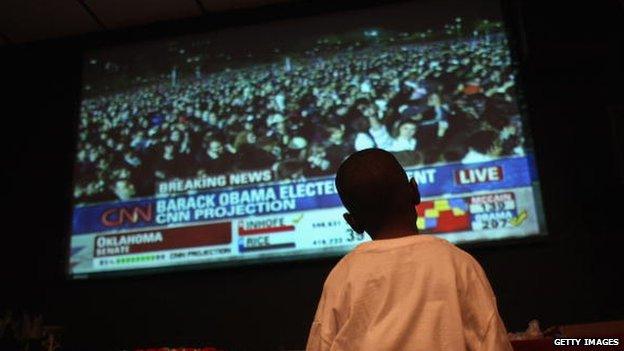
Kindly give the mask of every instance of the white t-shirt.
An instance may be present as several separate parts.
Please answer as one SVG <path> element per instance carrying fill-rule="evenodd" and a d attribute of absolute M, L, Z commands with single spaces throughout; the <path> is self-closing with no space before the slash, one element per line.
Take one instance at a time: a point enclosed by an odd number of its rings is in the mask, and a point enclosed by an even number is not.
<path fill-rule="evenodd" d="M 375 143 L 371 136 L 370 136 L 366 133 L 359 132 L 356 136 L 355 140 L 354 145 L 355 150 L 358 151 L 370 148 L 374 148 L 375 147 Z"/>
<path fill-rule="evenodd" d="M 497 310 L 495 297 L 483 270 L 473 257 L 445 240 L 426 235 L 412 235 L 395 239 L 378 240 L 361 244 L 338 263 L 326 280 L 307 343 L 307 351 L 327 350 L 396 351 L 402 350 L 417 351 L 453 351 L 472 350 L 511 351 L 512 348 Z"/>
<path fill-rule="evenodd" d="M 495 158 L 486 154 L 483 154 L 471 149 L 464 157 L 461 161 L 461 163 L 466 164 L 475 163 L 488 162 L 494 160 Z"/>
<path fill-rule="evenodd" d="M 412 151 L 416 150 L 417 142 L 415 138 L 406 139 L 402 138 L 393 138 L 389 133 L 385 126 L 381 126 L 376 129 L 369 129 L 369 132 L 372 136 L 376 145 L 380 148 L 387 151 L 391 152 Z"/>

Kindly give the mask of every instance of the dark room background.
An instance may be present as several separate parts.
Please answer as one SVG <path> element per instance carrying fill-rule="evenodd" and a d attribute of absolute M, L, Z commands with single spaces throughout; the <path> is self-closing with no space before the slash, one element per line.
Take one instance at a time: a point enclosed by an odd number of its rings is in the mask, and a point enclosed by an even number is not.
<path fill-rule="evenodd" d="M 355 1 L 338 4 L 322 1 L 290 3 L 227 14 L 215 14 L 202 19 L 162 24 L 104 34 L 0 47 L 0 81 L 4 90 L 1 96 L 3 225 L 1 251 L 0 310 L 9 309 L 43 314 L 47 323 L 65 326 L 65 345 L 71 349 L 118 349 L 142 346 L 179 345 L 214 345 L 229 350 L 257 350 L 302 349 L 304 345 L 325 277 L 339 258 L 83 281 L 70 281 L 65 278 L 65 258 L 70 212 L 70 190 L 83 48 L 97 42 L 111 43 L 192 31 L 199 32 L 220 26 L 333 11 L 356 6 Z M 624 210 L 621 138 L 623 93 L 622 61 L 623 3 L 618 1 L 568 2 L 557 4 L 509 0 L 502 3 L 519 64 L 537 157 L 549 237 L 540 241 L 465 247 L 483 265 L 497 294 L 500 312 L 510 332 L 524 329 L 530 319 L 538 318 L 543 326 L 624 319 L 621 284 L 623 272 L 621 237 Z"/>

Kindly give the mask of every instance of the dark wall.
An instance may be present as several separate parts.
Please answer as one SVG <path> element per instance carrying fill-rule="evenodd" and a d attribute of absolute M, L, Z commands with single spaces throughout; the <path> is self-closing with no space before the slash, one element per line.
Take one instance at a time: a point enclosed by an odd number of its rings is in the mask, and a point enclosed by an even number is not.
<path fill-rule="evenodd" d="M 68 282 L 64 278 L 64 258 L 69 219 L 71 175 L 82 47 L 93 39 L 87 37 L 0 48 L 0 80 L 7 91 L 1 95 L 3 178 L 3 223 L 0 264 L 2 276 L 0 307 L 43 313 L 48 322 L 66 326 L 66 345 L 76 349 L 108 349 L 135 345 L 212 344 L 231 349 L 283 349 L 303 347 L 324 278 L 338 259 L 332 259 L 135 277 Z M 538 161 L 550 238 L 540 242 L 467 248 L 483 265 L 498 296 L 500 311 L 510 330 L 521 330 L 531 318 L 538 318 L 543 326 L 624 318 L 624 304 L 617 286 L 623 274 L 620 218 L 624 209 L 622 183 L 617 180 L 611 125 L 606 109 L 622 103 L 622 7 L 619 1 L 596 1 L 582 6 L 571 1 L 559 6 L 511 1 L 503 2 L 520 60 Z M 204 26 L 206 22 L 189 20 L 179 25 L 171 24 L 153 30 L 162 31 Z M 107 40 L 134 35 L 151 35 L 152 26 L 139 31 L 111 33 Z M 299 14 L 306 10 L 299 6 L 283 7 L 278 10 Z M 254 16 L 254 11 L 240 15 L 248 19 Z"/>

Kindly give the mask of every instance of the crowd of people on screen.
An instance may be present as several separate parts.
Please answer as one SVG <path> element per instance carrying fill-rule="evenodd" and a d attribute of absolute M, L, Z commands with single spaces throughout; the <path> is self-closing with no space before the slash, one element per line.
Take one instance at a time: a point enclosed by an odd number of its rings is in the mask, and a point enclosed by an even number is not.
<path fill-rule="evenodd" d="M 375 45 L 337 50 L 311 50 L 273 62 L 202 74 L 198 68 L 194 74 L 183 76 L 173 66 L 160 81 L 139 84 L 119 91 L 91 94 L 81 102 L 74 196 L 80 203 L 153 195 L 158 181 L 270 168 L 274 180 L 301 179 L 334 174 L 341 161 L 354 151 L 375 147 L 393 152 L 405 167 L 454 162 L 481 162 L 524 153 L 524 141 L 515 90 L 515 79 L 506 39 L 500 34 L 413 44 Z"/>

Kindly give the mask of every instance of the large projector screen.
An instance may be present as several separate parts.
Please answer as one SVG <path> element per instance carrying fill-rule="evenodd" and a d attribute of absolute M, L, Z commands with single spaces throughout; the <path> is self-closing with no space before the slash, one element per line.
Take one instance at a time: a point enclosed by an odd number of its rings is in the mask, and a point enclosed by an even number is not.
<path fill-rule="evenodd" d="M 246 263 L 344 254 L 370 237 L 354 233 L 342 219 L 343 210 L 334 185 L 334 174 L 341 161 L 354 151 L 374 147 L 392 151 L 420 187 L 423 198 L 417 224 L 422 233 L 441 236 L 455 243 L 494 241 L 544 234 L 538 183 L 526 121 L 520 113 L 517 80 L 498 4 L 471 1 L 454 4 L 439 1 L 428 3 L 402 3 L 356 11 L 247 26 L 114 47 L 103 47 L 85 52 L 73 191 L 73 209 L 68 271 L 72 277 L 123 271 Z"/>

